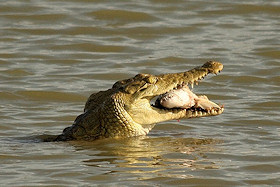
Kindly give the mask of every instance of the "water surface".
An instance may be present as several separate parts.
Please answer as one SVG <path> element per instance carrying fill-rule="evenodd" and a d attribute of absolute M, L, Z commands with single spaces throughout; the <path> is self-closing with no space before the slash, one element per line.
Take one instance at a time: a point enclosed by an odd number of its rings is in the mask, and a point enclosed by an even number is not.
<path fill-rule="evenodd" d="M 209 186 L 243 186 L 248 185 L 271 186 L 280 184 L 280 124 L 279 101 L 280 71 L 280 26 L 279 21 L 280 4 L 277 0 L 226 1 L 159 1 L 155 0 L 139 1 L 103 1 L 25 0 L 0 1 L 0 104 L 0 162 L 1 166 L 0 177 L 2 186 L 105 186 L 157 185 L 162 186 L 178 185 Z M 221 61 L 224 65 L 224 71 L 218 76 L 210 76 L 193 89 L 197 93 L 207 94 L 210 99 L 225 105 L 225 111 L 222 115 L 214 117 L 158 123 L 148 136 L 114 140 L 100 140 L 93 142 L 64 142 L 46 143 L 38 141 L 38 135 L 49 134 L 58 134 L 66 127 L 71 125 L 76 116 L 82 112 L 86 99 L 91 93 L 110 88 L 115 81 L 143 73 L 157 74 L 183 71 L 200 65 L 209 60 Z"/>

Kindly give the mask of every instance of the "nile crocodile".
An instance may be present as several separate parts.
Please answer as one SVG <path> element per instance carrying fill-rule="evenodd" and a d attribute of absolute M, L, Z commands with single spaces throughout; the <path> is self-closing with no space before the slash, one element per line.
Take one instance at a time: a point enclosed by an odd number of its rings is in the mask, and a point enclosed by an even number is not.
<path fill-rule="evenodd" d="M 220 62 L 208 61 L 204 65 L 185 72 L 159 75 L 143 74 L 139 74 L 134 77 L 116 82 L 110 89 L 92 94 L 88 99 L 85 105 L 84 112 L 76 118 L 72 126 L 65 128 L 62 134 L 56 137 L 54 141 L 79 140 L 93 140 L 101 138 L 116 137 L 128 137 L 146 135 L 153 128 L 156 123 L 175 119 L 192 118 L 220 115 L 223 112 L 224 108 L 212 102 L 205 96 L 197 96 L 188 89 L 188 85 L 193 85 L 210 73 L 216 74 L 222 70 L 223 66 Z M 177 92 L 185 91 L 192 100 L 187 106 L 174 105 L 173 107 L 164 106 L 163 101 L 166 101 L 166 97 L 171 97 L 170 95 L 174 94 L 176 89 L 183 89 Z M 172 103 L 171 99 L 168 104 Z"/>

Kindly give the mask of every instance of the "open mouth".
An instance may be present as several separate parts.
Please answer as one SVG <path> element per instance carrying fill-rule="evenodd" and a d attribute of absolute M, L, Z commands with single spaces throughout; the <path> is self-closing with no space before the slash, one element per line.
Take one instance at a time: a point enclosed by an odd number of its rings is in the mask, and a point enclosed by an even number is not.
<path fill-rule="evenodd" d="M 158 109 L 165 110 L 172 112 L 176 112 L 184 110 L 185 110 L 187 114 L 188 112 L 190 117 L 199 117 L 217 115 L 221 114 L 224 110 L 224 106 L 223 105 L 219 105 L 211 101 L 204 95 L 197 95 L 191 91 L 187 85 L 178 85 L 177 87 L 170 91 L 160 95 L 156 97 L 155 104 L 152 104 L 152 106 Z"/>
<path fill-rule="evenodd" d="M 198 86 L 198 82 L 206 76 L 211 73 L 216 75 L 222 71 L 223 67 L 221 63 L 214 61 L 207 61 L 203 66 L 195 68 L 186 72 L 177 74 L 175 75 L 180 78 L 176 79 L 178 80 L 177 85 L 174 86 L 173 89 L 159 95 L 155 99 L 155 103 L 151 106 L 160 111 L 166 112 L 179 113 L 186 112 L 185 118 L 200 117 L 218 115 L 224 111 L 224 105 L 219 105 L 209 100 L 207 96 L 203 95 L 197 95 L 190 90 L 188 86 L 189 84 L 193 88 L 194 83 Z M 168 81 L 169 75 L 165 76 Z"/>

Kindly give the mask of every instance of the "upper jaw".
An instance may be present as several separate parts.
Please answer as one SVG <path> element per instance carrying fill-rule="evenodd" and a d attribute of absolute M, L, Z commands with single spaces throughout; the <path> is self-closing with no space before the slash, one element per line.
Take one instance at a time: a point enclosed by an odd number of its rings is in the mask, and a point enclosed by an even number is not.
<path fill-rule="evenodd" d="M 200 67 L 197 67 L 191 70 L 185 72 L 179 73 L 167 74 L 159 75 L 157 85 L 159 89 L 157 95 L 163 94 L 179 87 L 188 86 L 192 88 L 193 88 L 194 84 L 198 85 L 198 81 L 202 80 L 206 76 L 211 73 L 217 75 L 223 69 L 223 65 L 219 62 L 213 61 L 209 61 Z"/>

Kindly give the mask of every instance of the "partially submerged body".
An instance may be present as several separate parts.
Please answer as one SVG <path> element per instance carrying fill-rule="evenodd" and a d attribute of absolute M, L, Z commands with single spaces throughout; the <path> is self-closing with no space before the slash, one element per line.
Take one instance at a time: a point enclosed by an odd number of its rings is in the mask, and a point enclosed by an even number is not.
<path fill-rule="evenodd" d="M 222 113 L 224 108 L 211 101 L 205 96 L 197 96 L 188 89 L 187 85 L 192 85 L 196 82 L 204 78 L 207 74 L 211 73 L 216 74 L 223 69 L 223 65 L 218 62 L 210 61 L 201 66 L 185 72 L 179 73 L 157 75 L 143 74 L 139 74 L 134 77 L 116 82 L 111 89 L 92 94 L 87 101 L 83 113 L 77 117 L 72 126 L 65 128 L 62 134 L 53 139 L 56 141 L 77 140 L 93 140 L 101 138 L 116 137 L 127 137 L 145 135 L 151 130 L 156 123 L 176 119 L 184 119 L 218 115 Z M 159 98 L 155 104 L 151 104 L 151 101 L 158 96 Z"/>

